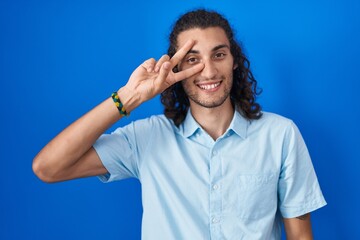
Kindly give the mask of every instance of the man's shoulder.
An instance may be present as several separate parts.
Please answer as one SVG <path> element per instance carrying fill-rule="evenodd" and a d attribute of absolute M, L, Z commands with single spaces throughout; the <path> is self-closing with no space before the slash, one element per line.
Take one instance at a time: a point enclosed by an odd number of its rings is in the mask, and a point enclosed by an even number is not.
<path fill-rule="evenodd" d="M 291 123 L 292 121 L 291 119 L 284 116 L 280 115 L 276 113 L 263 111 L 260 120 L 264 121 L 273 122 L 287 123 Z"/>
<path fill-rule="evenodd" d="M 167 118 L 165 115 L 161 114 L 157 115 L 153 115 L 146 118 L 136 120 L 132 122 L 133 127 L 138 130 L 142 130 L 142 131 L 146 129 L 153 131 L 159 130 L 164 131 L 169 130 L 174 131 L 175 126 L 172 120 Z"/>
<path fill-rule="evenodd" d="M 120 134 L 124 134 L 129 137 L 130 136 L 142 136 L 141 138 L 147 139 L 156 135 L 164 134 L 168 134 L 177 131 L 177 129 L 172 120 L 167 118 L 163 115 L 153 115 L 148 117 L 134 120 L 130 123 L 121 127 L 119 127 L 112 133 Z"/>
<path fill-rule="evenodd" d="M 290 127 L 291 128 L 294 124 L 292 120 L 291 119 L 275 113 L 263 111 L 260 119 L 252 121 L 250 125 L 255 125 L 261 126 L 267 128 L 265 127 L 272 129 L 285 129 Z"/>
<path fill-rule="evenodd" d="M 151 116 L 133 121 L 134 124 L 139 125 L 157 126 L 160 125 L 171 125 L 174 123 L 163 114 L 158 114 L 160 115 L 151 115 Z"/>

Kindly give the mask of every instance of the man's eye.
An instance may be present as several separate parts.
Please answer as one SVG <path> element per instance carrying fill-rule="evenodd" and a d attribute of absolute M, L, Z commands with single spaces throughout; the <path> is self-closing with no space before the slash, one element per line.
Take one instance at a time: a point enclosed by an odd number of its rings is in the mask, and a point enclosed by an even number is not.
<path fill-rule="evenodd" d="M 191 57 L 189 58 L 185 61 L 189 64 L 193 64 L 198 62 L 198 59 L 194 57 Z"/>
<path fill-rule="evenodd" d="M 216 59 L 222 59 L 227 55 L 224 53 L 216 53 L 215 56 Z"/>

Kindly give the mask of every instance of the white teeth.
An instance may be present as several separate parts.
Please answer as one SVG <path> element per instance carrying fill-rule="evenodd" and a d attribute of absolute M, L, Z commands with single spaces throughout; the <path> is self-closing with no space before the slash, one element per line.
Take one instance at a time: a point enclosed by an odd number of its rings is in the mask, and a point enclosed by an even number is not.
<path fill-rule="evenodd" d="M 199 85 L 198 86 L 202 89 L 206 90 L 210 90 L 215 88 L 219 86 L 221 84 L 219 83 L 215 83 L 213 84 Z"/>

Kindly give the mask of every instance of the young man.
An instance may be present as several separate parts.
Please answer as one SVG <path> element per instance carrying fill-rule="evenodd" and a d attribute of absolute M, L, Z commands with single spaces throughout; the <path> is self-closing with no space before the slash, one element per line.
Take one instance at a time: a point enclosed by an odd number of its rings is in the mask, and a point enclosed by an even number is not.
<path fill-rule="evenodd" d="M 157 61 L 150 59 L 141 64 L 131 75 L 127 84 L 98 106 L 68 127 L 50 142 L 36 157 L 33 164 L 34 171 L 43 181 L 54 182 L 89 176 L 99 176 L 105 182 L 132 177 L 138 178 L 142 184 L 143 214 L 142 239 L 281 239 L 280 223 L 283 219 L 288 239 L 312 239 L 310 213 L 326 204 L 321 191 L 307 149 L 297 128 L 292 121 L 277 115 L 260 111 L 260 105 L 254 101 L 257 94 L 256 82 L 249 69 L 249 63 L 243 54 L 226 19 L 217 13 L 198 10 L 185 14 L 177 21 L 171 34 L 169 52 Z M 103 134 L 112 124 L 144 102 L 152 98 L 159 93 L 165 107 L 165 114 L 134 122 L 109 134 Z"/>

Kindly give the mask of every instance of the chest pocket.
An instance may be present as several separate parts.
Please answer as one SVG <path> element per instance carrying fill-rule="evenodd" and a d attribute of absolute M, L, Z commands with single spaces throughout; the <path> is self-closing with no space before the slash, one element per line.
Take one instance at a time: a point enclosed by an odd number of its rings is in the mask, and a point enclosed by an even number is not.
<path fill-rule="evenodd" d="M 260 219 L 266 216 L 274 216 L 277 210 L 277 190 L 278 176 L 275 174 L 248 174 L 246 175 L 239 175 L 236 181 L 236 186 L 237 190 L 236 194 L 235 207 L 237 211 L 236 213 L 238 217 L 242 218 L 251 219 Z"/>

